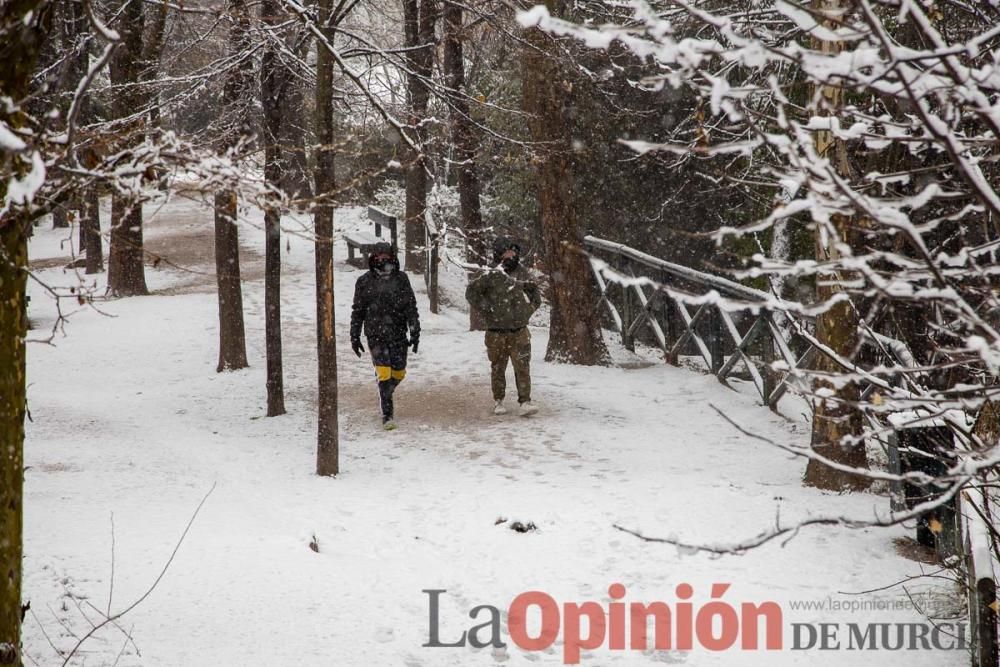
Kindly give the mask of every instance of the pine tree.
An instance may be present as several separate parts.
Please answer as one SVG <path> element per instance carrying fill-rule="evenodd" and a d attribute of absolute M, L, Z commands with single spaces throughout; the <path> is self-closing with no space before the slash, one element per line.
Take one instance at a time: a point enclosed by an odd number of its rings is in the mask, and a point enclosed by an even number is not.
<path fill-rule="evenodd" d="M 573 178 L 571 161 L 572 141 L 568 116 L 571 103 L 571 89 L 557 55 L 553 38 L 536 28 L 526 30 L 522 60 L 523 104 L 535 146 L 535 162 L 545 264 L 550 280 L 549 298 L 552 306 L 547 360 L 589 365 L 608 363 L 608 353 L 602 338 L 599 319 L 589 287 L 593 281 L 588 259 L 580 244 L 580 235 L 573 198 Z M 555 0 L 547 0 L 546 4 L 554 16 L 566 9 Z"/>

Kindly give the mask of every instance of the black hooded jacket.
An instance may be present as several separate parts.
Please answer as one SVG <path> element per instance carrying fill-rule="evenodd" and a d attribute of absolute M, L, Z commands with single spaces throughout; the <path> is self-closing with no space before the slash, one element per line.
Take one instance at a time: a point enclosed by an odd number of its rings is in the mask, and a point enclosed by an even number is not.
<path fill-rule="evenodd" d="M 376 273 L 373 257 L 383 251 L 395 256 L 389 244 L 377 244 L 369 259 L 369 269 L 356 282 L 351 318 L 350 335 L 352 340 L 361 338 L 362 329 L 368 338 L 383 341 L 411 341 L 419 339 L 420 327 L 416 299 L 407 274 L 397 269 L 385 277 Z"/>
<path fill-rule="evenodd" d="M 519 243 L 513 239 L 508 237 L 501 236 L 494 239 L 493 246 L 493 266 L 500 264 L 503 254 L 508 250 L 514 250 L 519 257 L 521 253 L 521 248 Z"/>

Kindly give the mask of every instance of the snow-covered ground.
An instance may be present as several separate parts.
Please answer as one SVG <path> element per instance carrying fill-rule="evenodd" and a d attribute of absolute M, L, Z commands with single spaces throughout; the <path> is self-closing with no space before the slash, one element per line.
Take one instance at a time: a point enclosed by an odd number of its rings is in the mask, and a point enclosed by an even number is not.
<path fill-rule="evenodd" d="M 26 653 L 30 664 L 60 664 L 55 649 L 68 650 L 109 609 L 116 613 L 140 597 L 154 583 L 200 501 L 213 488 L 163 578 L 148 597 L 117 624 L 85 643 L 74 665 L 419 665 L 562 664 L 561 642 L 542 652 L 464 648 L 428 648 L 428 589 L 441 589 L 441 641 L 451 641 L 486 617 L 468 618 L 473 606 L 490 604 L 503 610 L 522 591 L 543 590 L 560 603 L 595 601 L 606 607 L 610 583 L 626 585 L 626 602 L 676 601 L 675 586 L 690 583 L 697 605 L 708 601 L 712 583 L 730 583 L 728 603 L 776 601 L 784 606 L 785 648 L 781 651 L 611 651 L 605 646 L 583 653 L 583 664 L 799 665 L 965 665 L 963 651 L 790 651 L 789 623 L 921 622 L 916 610 L 844 612 L 790 609 L 797 600 L 906 600 L 898 587 L 859 598 L 840 594 L 880 588 L 931 568 L 899 556 L 892 542 L 906 531 L 812 529 L 737 557 L 714 558 L 640 540 L 613 528 L 616 524 L 656 536 L 674 535 L 689 541 L 730 542 L 756 534 L 774 523 L 821 512 L 867 516 L 888 506 L 885 498 L 870 494 L 838 495 L 801 487 L 802 462 L 740 434 L 711 408 L 775 440 L 804 443 L 805 429 L 708 377 L 615 348 L 616 368 L 584 368 L 545 364 L 546 329 L 533 327 L 534 395 L 542 410 L 533 418 L 493 417 L 482 334 L 467 332 L 465 313 L 452 308 L 431 316 L 421 291 L 422 343 L 397 396 L 399 431 L 386 433 L 379 428 L 371 366 L 351 353 L 346 330 L 356 270 L 345 264 L 344 244 L 337 244 L 337 320 L 342 426 L 342 474 L 336 479 L 315 477 L 315 373 L 313 260 L 307 235 L 288 234 L 282 282 L 287 416 L 265 418 L 260 215 L 254 212 L 242 229 L 249 370 L 217 375 L 217 309 L 212 271 L 212 212 L 191 201 L 149 207 L 148 245 L 187 271 L 163 263 L 146 273 L 154 295 L 76 307 L 52 345 L 30 345 L 26 489 Z M 64 231 L 40 228 L 30 248 L 41 280 L 66 286 L 78 279 L 52 259 L 68 255 Z M 33 283 L 31 307 L 35 338 L 45 338 L 56 314 L 50 298 Z M 363 225 L 359 209 L 338 213 L 338 228 Z M 525 534 L 508 529 L 514 520 L 538 526 Z M 915 581 L 910 593 L 925 591 L 930 584 Z"/>

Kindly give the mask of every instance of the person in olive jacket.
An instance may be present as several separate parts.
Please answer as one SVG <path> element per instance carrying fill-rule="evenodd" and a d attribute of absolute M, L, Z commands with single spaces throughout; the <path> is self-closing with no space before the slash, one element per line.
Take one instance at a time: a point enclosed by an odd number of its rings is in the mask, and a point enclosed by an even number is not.
<path fill-rule="evenodd" d="M 407 274 L 399 270 L 399 263 L 392 245 L 383 242 L 375 244 L 369 256 L 369 269 L 356 282 L 351 318 L 350 333 L 352 349 L 359 358 L 364 350 L 361 341 L 362 329 L 366 336 L 377 380 L 383 423 L 385 430 L 396 429 L 393 417 L 393 392 L 406 375 L 407 354 L 409 346 L 417 354 L 420 334 L 419 316 L 415 296 Z"/>
<path fill-rule="evenodd" d="M 520 265 L 521 249 L 515 241 L 500 237 L 494 243 L 494 270 L 488 271 L 467 285 L 466 297 L 470 304 L 482 313 L 486 326 L 485 343 L 491 367 L 491 384 L 494 401 L 494 414 L 501 415 L 507 412 L 503 402 L 506 391 L 506 371 L 509 360 L 513 366 L 521 416 L 533 414 L 538 411 L 531 401 L 531 382 L 530 373 L 531 339 L 527 325 L 531 316 L 541 306 L 541 296 L 538 287 L 526 269 Z"/>

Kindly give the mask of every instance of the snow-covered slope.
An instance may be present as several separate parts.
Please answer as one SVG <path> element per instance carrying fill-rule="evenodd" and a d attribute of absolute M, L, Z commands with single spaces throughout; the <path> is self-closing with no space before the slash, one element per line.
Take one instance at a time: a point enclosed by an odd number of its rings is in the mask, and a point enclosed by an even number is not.
<path fill-rule="evenodd" d="M 608 601 L 608 585 L 619 581 L 627 587 L 626 602 L 676 601 L 675 586 L 689 582 L 699 603 L 708 601 L 712 583 L 731 583 L 726 602 L 781 602 L 786 626 L 793 622 L 917 622 L 915 610 L 842 612 L 790 609 L 793 600 L 849 599 L 837 592 L 877 589 L 929 568 L 897 556 L 892 541 L 905 531 L 809 529 L 783 545 L 775 542 L 742 556 L 716 559 L 641 540 L 614 529 L 615 523 L 651 535 L 674 535 L 690 541 L 725 542 L 749 537 L 774 523 L 821 511 L 869 516 L 887 500 L 868 494 L 839 496 L 801 487 L 802 462 L 738 433 L 710 407 L 772 439 L 803 442 L 804 429 L 705 376 L 615 349 L 618 368 L 583 368 L 544 364 L 546 329 L 533 329 L 535 397 L 542 410 L 535 418 L 493 417 L 482 334 L 466 332 L 465 314 L 453 309 L 431 316 L 420 293 L 424 335 L 397 398 L 400 430 L 386 434 L 379 427 L 371 366 L 351 353 L 346 330 L 356 271 L 343 262 L 347 250 L 338 243 L 337 297 L 343 474 L 335 479 L 315 477 L 315 337 L 312 257 L 307 236 L 289 234 L 282 285 L 287 416 L 265 418 L 260 214 L 242 228 L 249 370 L 217 375 L 217 314 L 211 263 L 211 212 L 190 202 L 150 208 L 150 244 L 189 272 L 163 265 L 148 272 L 155 295 L 100 303 L 101 312 L 78 307 L 52 343 L 30 345 L 26 491 L 27 656 L 39 665 L 58 664 L 53 646 L 67 650 L 107 608 L 117 612 L 137 599 L 156 579 L 198 503 L 214 487 L 166 574 L 148 598 L 118 623 L 85 644 L 74 665 L 419 665 L 562 664 L 562 645 L 537 653 L 517 649 L 428 648 L 428 589 L 445 589 L 440 607 L 441 641 L 451 641 L 474 624 L 468 610 L 483 603 L 503 609 L 521 592 L 541 589 L 560 602 Z M 801 665 L 961 665 L 968 659 L 962 651 L 790 651 L 779 651 L 611 652 L 605 647 L 584 653 L 584 664 Z M 32 285 L 34 337 L 44 337 L 56 312 L 44 290 Z M 38 230 L 36 257 L 55 257 L 61 231 Z M 77 278 L 48 262 L 39 277 L 67 285 Z M 360 210 L 338 213 L 338 227 L 360 225 Z M 523 534 L 508 528 L 514 519 L 538 528 Z M 905 595 L 896 588 L 874 597 L 895 602 Z"/>

